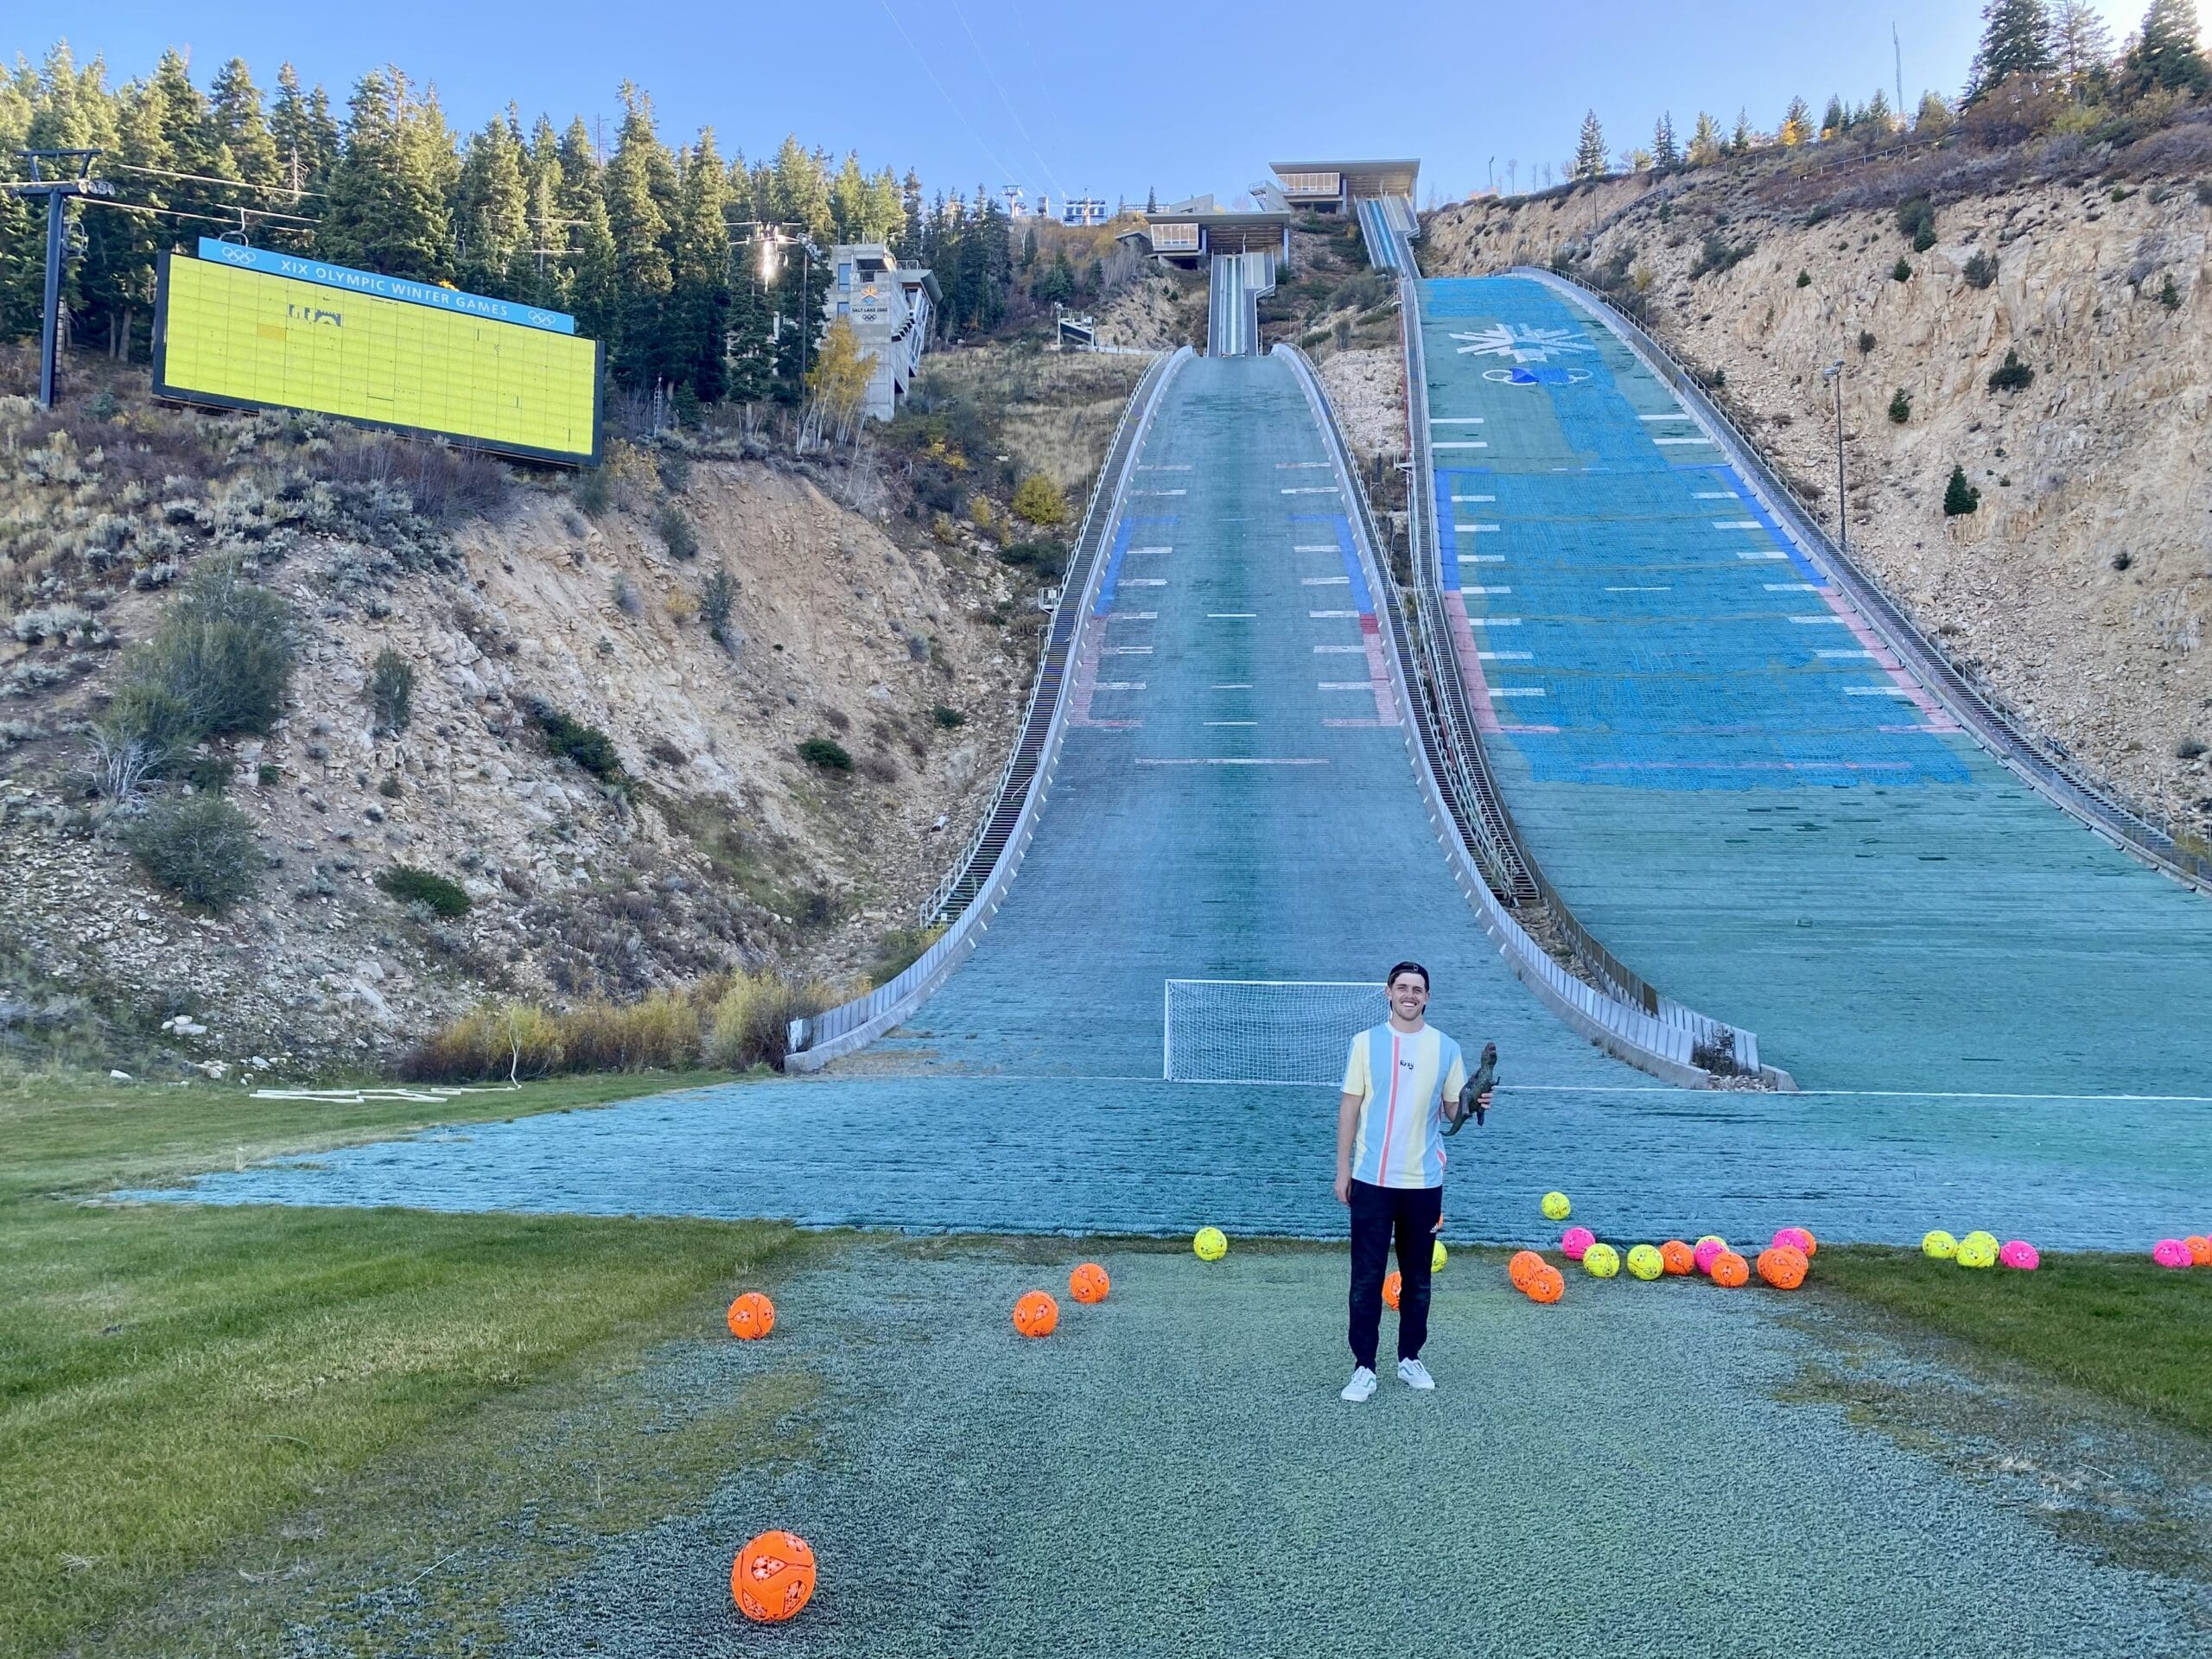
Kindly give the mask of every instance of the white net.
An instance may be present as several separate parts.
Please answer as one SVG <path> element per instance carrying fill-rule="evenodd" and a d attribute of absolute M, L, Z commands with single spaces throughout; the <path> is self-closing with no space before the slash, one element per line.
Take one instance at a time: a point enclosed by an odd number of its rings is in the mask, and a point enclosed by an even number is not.
<path fill-rule="evenodd" d="M 1389 1017 L 1383 988 L 1374 982 L 1237 981 L 1172 979 L 1166 982 L 1163 1077 L 1172 1081 L 1334 1084 L 1340 1082 L 1351 1038 Z"/>

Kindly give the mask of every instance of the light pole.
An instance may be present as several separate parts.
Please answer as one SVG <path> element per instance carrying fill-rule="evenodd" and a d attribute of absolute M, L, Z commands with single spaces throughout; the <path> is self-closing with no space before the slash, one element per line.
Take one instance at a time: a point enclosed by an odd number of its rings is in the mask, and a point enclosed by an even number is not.
<path fill-rule="evenodd" d="M 1834 390 L 1834 402 L 1839 504 L 1838 513 L 1840 550 L 1848 556 L 1847 503 L 1846 488 L 1843 416 L 1840 394 L 1844 360 L 1838 359 L 1822 370 L 1822 377 L 1832 383 Z"/>

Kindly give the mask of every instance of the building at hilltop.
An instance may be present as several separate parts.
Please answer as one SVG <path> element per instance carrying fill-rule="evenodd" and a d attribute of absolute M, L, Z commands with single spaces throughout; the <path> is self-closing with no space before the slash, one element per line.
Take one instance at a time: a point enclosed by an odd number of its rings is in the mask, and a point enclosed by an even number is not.
<path fill-rule="evenodd" d="M 893 419 L 926 350 L 940 289 L 932 273 L 925 267 L 901 265 L 886 244 L 836 244 L 830 254 L 833 279 L 823 298 L 823 331 L 840 319 L 850 326 L 860 353 L 874 359 L 863 413 L 884 422 Z"/>
<path fill-rule="evenodd" d="M 1399 197 L 1413 200 L 1419 170 L 1418 160 L 1370 161 L 1276 162 L 1270 164 L 1285 205 L 1292 210 L 1350 215 L 1359 200 Z"/>
<path fill-rule="evenodd" d="M 1147 212 L 1140 226 L 1122 233 L 1116 239 L 1169 264 L 1196 270 L 1213 255 L 1268 251 L 1287 264 L 1291 214 L 1287 210 L 1234 211 L 1223 209 L 1212 195 L 1205 194 Z"/>

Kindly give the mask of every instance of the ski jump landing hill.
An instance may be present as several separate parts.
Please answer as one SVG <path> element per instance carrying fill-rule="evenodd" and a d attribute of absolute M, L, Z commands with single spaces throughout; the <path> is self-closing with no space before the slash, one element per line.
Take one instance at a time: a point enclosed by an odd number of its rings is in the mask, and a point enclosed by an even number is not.
<path fill-rule="evenodd" d="M 1519 842 L 1590 931 L 1629 967 L 1758 1032 L 1804 1087 L 2017 1096 L 2201 1097 L 2212 1092 L 2212 908 L 2156 837 L 2135 838 L 2107 804 L 2037 761 L 1781 490 L 1738 436 L 1648 340 L 1598 300 L 1547 272 L 1421 281 L 1400 202 L 1362 209 L 1375 263 L 1400 273 L 1414 466 L 1416 576 L 1449 616 L 1457 676 Z"/>

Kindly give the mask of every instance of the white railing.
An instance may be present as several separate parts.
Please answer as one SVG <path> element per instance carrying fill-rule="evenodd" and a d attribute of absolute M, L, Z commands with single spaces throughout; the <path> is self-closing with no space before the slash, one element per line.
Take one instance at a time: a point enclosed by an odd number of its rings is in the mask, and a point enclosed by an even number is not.
<path fill-rule="evenodd" d="M 1051 639 L 1065 607 L 1074 605 L 1063 669 L 1052 690 L 1049 723 L 1022 794 L 1020 813 L 984 879 L 942 935 L 906 970 L 864 995 L 790 1025 L 785 1070 L 810 1072 L 883 1035 L 928 999 L 973 949 L 1001 902 L 1034 832 L 1035 823 L 1051 781 L 1065 728 L 1070 679 L 1105 561 L 1103 545 L 1119 512 L 1144 435 L 1174 373 L 1194 353 L 1185 346 L 1149 369 L 1126 405 L 1074 545 L 1092 550 L 1082 581 L 1064 583 L 1046 639 Z M 954 889 L 976 858 L 1015 772 L 1023 743 L 1046 693 L 1047 648 L 1005 769 L 959 863 L 938 891 L 940 896 Z M 925 923 L 943 913 L 942 897 L 922 917 Z"/>

